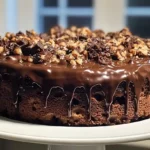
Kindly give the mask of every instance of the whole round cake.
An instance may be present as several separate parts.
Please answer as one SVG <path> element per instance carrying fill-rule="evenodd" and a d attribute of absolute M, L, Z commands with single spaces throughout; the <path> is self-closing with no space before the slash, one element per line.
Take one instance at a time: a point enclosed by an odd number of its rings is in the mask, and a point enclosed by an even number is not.
<path fill-rule="evenodd" d="M 3 38 L 0 38 L 0 115 L 11 118 L 28 122 L 52 125 L 79 126 L 85 126 L 108 125 L 127 123 L 142 120 L 150 117 L 150 40 L 142 38 L 132 35 L 130 31 L 126 28 L 118 32 L 105 33 L 101 30 L 96 30 L 92 31 L 86 27 L 78 28 L 74 26 L 66 29 L 57 26 L 50 29 L 49 33 L 38 34 L 32 30 L 25 33 L 19 32 L 15 34 L 11 33 L 7 33 Z"/>

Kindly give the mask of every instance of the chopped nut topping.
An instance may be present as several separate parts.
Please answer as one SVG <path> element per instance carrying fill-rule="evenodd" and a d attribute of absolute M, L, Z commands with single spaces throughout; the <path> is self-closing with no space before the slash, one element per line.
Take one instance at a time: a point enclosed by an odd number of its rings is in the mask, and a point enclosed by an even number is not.
<path fill-rule="evenodd" d="M 50 45 L 52 45 L 52 47 L 55 47 L 55 43 L 54 40 L 50 39 L 49 42 Z"/>
<path fill-rule="evenodd" d="M 71 60 L 70 63 L 72 66 L 76 66 L 76 61 L 75 60 Z"/>
<path fill-rule="evenodd" d="M 61 55 L 65 55 L 66 53 L 67 52 L 62 50 L 58 50 L 57 49 L 56 54 Z"/>
<path fill-rule="evenodd" d="M 0 38 L 0 55 L 6 56 L 15 55 L 21 55 L 22 59 L 22 63 L 26 61 L 37 64 L 38 63 L 55 63 L 60 64 L 65 58 L 66 63 L 74 66 L 81 65 L 88 61 L 93 61 L 101 65 L 107 65 L 112 63 L 112 61 L 125 61 L 134 57 L 138 59 L 141 57 L 146 57 L 150 56 L 150 39 L 143 39 L 139 37 L 132 35 L 128 28 L 125 28 L 120 31 L 116 32 L 112 32 L 106 33 L 101 30 L 95 30 L 93 31 L 86 27 L 78 28 L 75 26 L 65 29 L 58 26 L 51 28 L 49 34 L 44 33 L 42 34 L 37 34 L 34 30 L 26 31 L 26 33 L 19 32 L 15 34 L 7 32 L 3 38 Z"/>
<path fill-rule="evenodd" d="M 54 63 L 59 63 L 60 61 L 54 54 L 51 58 L 51 62 Z"/>
<path fill-rule="evenodd" d="M 20 47 L 17 46 L 17 48 L 16 46 L 13 52 L 15 53 L 13 54 L 22 55 L 22 51 Z"/>
<path fill-rule="evenodd" d="M 4 49 L 4 47 L 0 46 L 0 54 L 3 53 Z"/>
<path fill-rule="evenodd" d="M 83 61 L 81 58 L 79 58 L 75 61 L 80 65 L 82 65 Z"/>
<path fill-rule="evenodd" d="M 72 54 L 76 59 L 80 54 L 75 50 L 73 50 L 72 53 Z"/>
<path fill-rule="evenodd" d="M 33 58 L 29 56 L 27 60 L 29 61 L 27 62 L 33 62 Z"/>

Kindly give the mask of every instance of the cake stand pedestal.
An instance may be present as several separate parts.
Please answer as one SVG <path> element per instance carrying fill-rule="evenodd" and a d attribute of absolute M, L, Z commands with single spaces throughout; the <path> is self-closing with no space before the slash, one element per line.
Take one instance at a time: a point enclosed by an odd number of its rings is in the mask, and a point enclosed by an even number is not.
<path fill-rule="evenodd" d="M 48 150 L 106 150 L 105 147 L 105 145 L 93 146 L 83 146 L 85 145 L 81 146 L 73 146 L 75 145 L 69 146 L 60 145 L 58 146 L 50 146 L 52 145 L 48 146 Z"/>
<path fill-rule="evenodd" d="M 112 144 L 116 144 L 126 142 L 130 142 L 143 140 L 150 139 L 150 119 L 133 123 L 120 125 L 111 126 L 97 127 L 64 127 L 50 126 L 31 124 L 21 122 L 7 119 L 1 117 L 0 120 L 0 138 L 5 139 L 16 141 L 26 142 L 31 143 L 45 144 L 48 145 L 46 149 L 49 150 L 86 150 L 105 150 L 105 145 Z"/>

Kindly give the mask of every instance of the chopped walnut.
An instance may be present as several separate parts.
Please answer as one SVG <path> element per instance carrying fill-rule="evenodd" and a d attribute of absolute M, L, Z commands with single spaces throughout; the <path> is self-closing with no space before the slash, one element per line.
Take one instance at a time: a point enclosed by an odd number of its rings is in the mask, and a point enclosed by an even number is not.
<path fill-rule="evenodd" d="M 76 64 L 82 65 L 83 61 L 81 58 L 77 58 L 76 62 L 78 63 Z"/>
<path fill-rule="evenodd" d="M 73 50 L 72 53 L 72 54 L 76 59 L 79 55 L 80 57 L 80 55 L 77 50 Z"/>
<path fill-rule="evenodd" d="M 33 58 L 29 56 L 27 60 L 29 60 L 27 61 L 32 63 L 33 62 Z"/>
<path fill-rule="evenodd" d="M 80 31 L 79 29 L 79 34 L 83 35 L 84 36 L 90 36 L 91 34 L 91 30 L 89 28 L 85 27 L 83 27 L 83 29 L 82 27 Z"/>
<path fill-rule="evenodd" d="M 75 60 L 71 60 L 70 63 L 72 66 L 76 66 L 76 61 Z"/>
<path fill-rule="evenodd" d="M 5 37 L 9 38 L 8 39 L 12 37 L 12 34 L 8 32 L 7 32 L 5 36 Z"/>
<path fill-rule="evenodd" d="M 57 49 L 56 54 L 61 55 L 65 55 L 66 53 L 66 51 L 62 50 L 58 50 Z"/>
<path fill-rule="evenodd" d="M 77 43 L 75 41 L 71 40 L 69 40 L 67 44 L 67 47 L 73 49 L 75 49 L 77 47 Z"/>
<path fill-rule="evenodd" d="M 76 58 L 71 54 L 67 55 L 65 57 L 66 60 L 74 60 Z"/>
<path fill-rule="evenodd" d="M 15 53 L 13 54 L 22 55 L 22 51 L 20 47 L 17 46 L 15 47 L 13 52 Z"/>
<path fill-rule="evenodd" d="M 60 44 L 59 42 L 59 45 L 65 47 L 66 45 L 66 43 L 65 42 L 61 42 Z"/>
<path fill-rule="evenodd" d="M 55 46 L 55 41 L 51 39 L 49 40 L 50 46 L 51 44 L 54 48 Z"/>
<path fill-rule="evenodd" d="M 0 46 L 0 54 L 3 53 L 4 49 L 4 47 Z"/>
<path fill-rule="evenodd" d="M 53 63 L 59 63 L 61 61 L 54 55 L 52 56 L 50 61 Z"/>

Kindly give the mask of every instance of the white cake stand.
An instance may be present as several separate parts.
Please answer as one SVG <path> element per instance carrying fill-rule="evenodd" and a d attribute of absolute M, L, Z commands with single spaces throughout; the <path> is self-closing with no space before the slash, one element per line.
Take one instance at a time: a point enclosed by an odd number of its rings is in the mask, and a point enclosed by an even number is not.
<path fill-rule="evenodd" d="M 135 141 L 150 139 L 150 119 L 133 123 L 128 124 L 111 126 L 97 127 L 60 127 L 50 126 L 31 124 L 21 122 L 7 119 L 1 117 L 0 120 L 0 138 L 18 141 L 22 141 L 32 143 L 38 143 L 50 145 L 48 147 L 49 150 L 51 149 L 51 145 L 59 145 L 55 146 L 55 150 L 75 150 L 75 149 L 79 150 L 83 149 L 84 150 L 86 146 L 86 150 L 91 148 L 91 150 L 103 150 L 105 149 L 105 145 L 115 143 L 119 143 Z M 64 145 L 62 146 L 58 146 L 60 145 Z"/>

